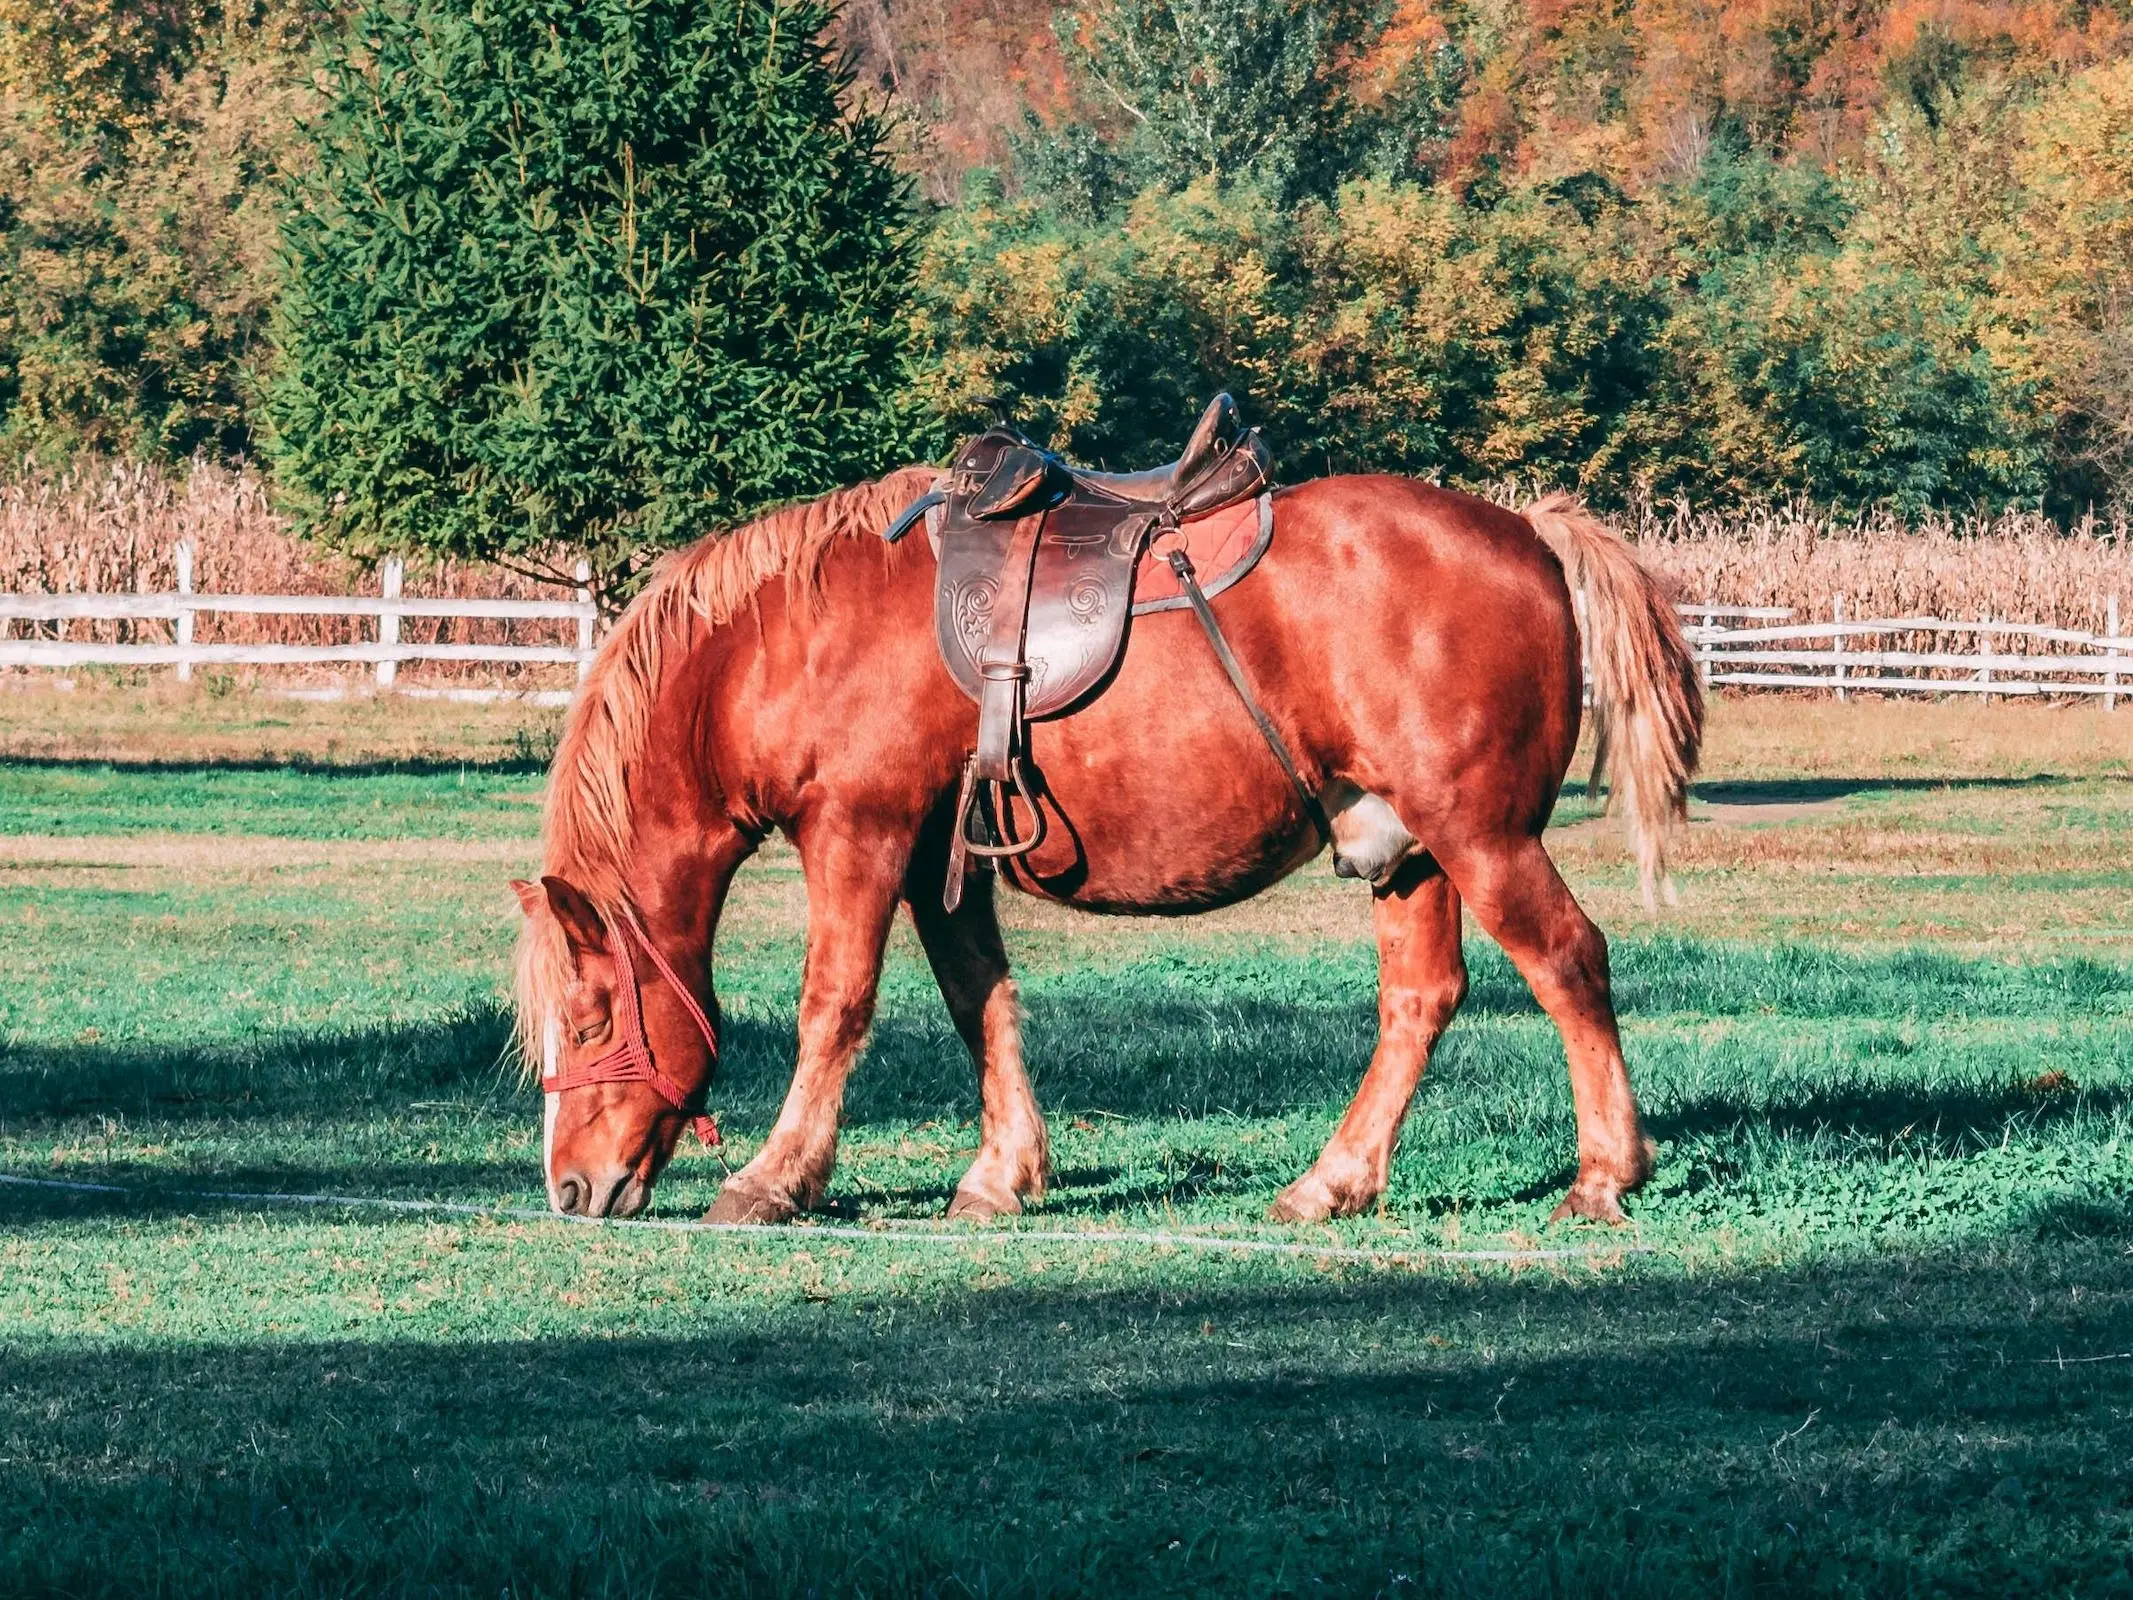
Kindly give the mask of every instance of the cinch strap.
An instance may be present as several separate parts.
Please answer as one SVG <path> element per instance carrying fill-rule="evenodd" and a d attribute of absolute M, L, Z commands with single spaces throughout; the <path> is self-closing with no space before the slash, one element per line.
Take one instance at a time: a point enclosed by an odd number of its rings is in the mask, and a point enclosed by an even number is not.
<path fill-rule="evenodd" d="M 1305 780 L 1273 722 L 1252 691 L 1248 678 L 1225 638 L 1186 552 L 1181 546 L 1165 556 L 1206 635 L 1225 674 L 1299 798 L 1302 807 L 1325 845 L 1334 843 L 1328 818 L 1318 797 Z"/>

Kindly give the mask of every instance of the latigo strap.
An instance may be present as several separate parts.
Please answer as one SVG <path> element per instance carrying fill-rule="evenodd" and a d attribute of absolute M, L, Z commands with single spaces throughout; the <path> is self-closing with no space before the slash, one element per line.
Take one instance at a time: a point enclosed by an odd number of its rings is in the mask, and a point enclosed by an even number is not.
<path fill-rule="evenodd" d="M 1255 696 L 1243 668 L 1228 643 L 1186 552 L 1182 548 L 1171 551 L 1166 558 L 1231 684 L 1299 797 L 1301 805 L 1325 845 L 1333 843 L 1330 823 L 1316 793 L 1309 787 L 1274 723 Z"/>

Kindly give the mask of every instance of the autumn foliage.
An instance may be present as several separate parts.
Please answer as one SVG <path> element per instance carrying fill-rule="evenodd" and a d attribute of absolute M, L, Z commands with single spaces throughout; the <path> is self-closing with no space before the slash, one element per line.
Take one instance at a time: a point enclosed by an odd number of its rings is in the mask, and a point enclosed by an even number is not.
<path fill-rule="evenodd" d="M 1231 387 L 1277 443 L 1287 475 L 1379 467 L 1477 485 L 1508 478 L 1577 486 L 1605 505 L 1811 503 L 1904 516 L 2025 508 L 2066 524 L 2133 506 L 2133 0 L 1073 0 L 847 0 L 828 37 L 847 76 L 843 116 L 879 118 L 911 199 L 883 224 L 914 229 L 891 402 L 909 455 L 936 456 L 1000 394 L 1027 426 L 1082 457 L 1117 465 L 1171 447 L 1210 390 Z M 333 97 L 342 13 L 306 0 L 0 0 L 0 447 L 60 464 L 83 448 L 166 462 L 256 454 L 259 396 L 283 359 L 268 332 L 284 291 L 281 238 Z M 830 451 L 777 492 L 806 492 L 871 465 Z M 716 507 L 660 522 L 648 540 L 720 521 Z"/>
<path fill-rule="evenodd" d="M 2126 8 L 2064 6 L 1583 3 L 1464 8 L 1407 0 L 1360 15 L 1312 6 L 1346 42 L 1319 62 L 1338 88 L 1311 101 L 1339 112 L 1277 128 L 1239 99 L 1239 120 L 1292 146 L 1259 163 L 1215 157 L 1168 133 L 1222 102 L 1235 52 L 1145 43 L 1199 38 L 1219 9 L 1188 0 L 1109 0 L 1060 12 L 1048 37 L 1033 6 L 1017 71 L 1041 85 L 990 171 L 951 173 L 948 145 L 930 144 L 933 186 L 961 197 L 939 226 L 921 287 L 922 382 L 941 417 L 967 414 L 972 396 L 1005 392 L 1074 450 L 1117 460 L 1176 430 L 1192 395 L 1222 384 L 1246 394 L 1298 472 L 1383 467 L 1473 482 L 1518 472 L 1624 504 L 1637 490 L 1722 504 L 1804 496 L 1840 507 L 2044 507 L 2064 520 L 2133 495 L 2133 66 Z"/>

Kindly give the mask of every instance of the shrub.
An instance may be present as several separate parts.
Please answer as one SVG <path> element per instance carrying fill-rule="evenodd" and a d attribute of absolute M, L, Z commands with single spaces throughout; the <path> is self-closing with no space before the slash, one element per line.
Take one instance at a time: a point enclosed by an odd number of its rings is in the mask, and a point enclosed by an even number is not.
<path fill-rule="evenodd" d="M 1179 193 L 1144 192 L 1120 225 L 1062 222 L 1043 207 L 984 198 L 941 223 L 921 271 L 919 330 L 929 362 L 920 393 L 932 412 L 952 422 L 969 417 L 975 396 L 998 392 L 1012 398 L 1020 420 L 1086 460 L 1116 464 L 1178 444 L 1208 394 L 1229 387 L 1277 442 L 1287 477 L 1377 468 L 1479 481 L 1515 472 L 1604 485 L 1610 444 L 1651 377 L 1648 348 L 1666 308 L 1631 246 L 1632 225 L 1619 206 L 1603 205 L 1588 216 L 1560 198 L 1535 192 L 1482 211 L 1445 192 L 1406 184 L 1354 183 L 1329 204 L 1287 209 L 1259 190 L 1204 180 Z"/>
<path fill-rule="evenodd" d="M 294 69 L 315 14 L 303 0 L 279 0 L 229 11 L 184 0 L 149 7 L 119 0 L 0 0 L 0 447 L 57 462 L 83 448 L 177 462 L 198 453 L 235 458 L 250 446 L 249 398 L 276 284 L 277 198 L 272 179 L 302 158 L 297 122 L 310 94 Z"/>

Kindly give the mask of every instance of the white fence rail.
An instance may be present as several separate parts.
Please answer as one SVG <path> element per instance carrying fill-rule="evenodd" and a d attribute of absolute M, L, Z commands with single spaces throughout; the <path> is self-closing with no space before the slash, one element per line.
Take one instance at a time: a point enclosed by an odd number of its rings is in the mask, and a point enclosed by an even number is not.
<path fill-rule="evenodd" d="M 597 610 L 584 586 L 571 601 L 402 597 L 400 562 L 383 563 L 379 596 L 201 594 L 192 590 L 193 552 L 182 544 L 175 551 L 178 588 L 162 594 L 0 594 L 0 666 L 63 668 L 90 665 L 172 666 L 186 680 L 196 666 L 348 664 L 371 666 L 379 688 L 394 688 L 399 664 L 413 662 L 574 665 L 581 680 L 592 660 Z M 2109 598 L 2106 634 L 1984 618 L 1972 621 L 1920 617 L 1873 619 L 1847 615 L 1845 597 L 1838 595 L 1829 622 L 1794 622 L 1791 608 L 1684 604 L 1678 607 L 1704 683 L 1749 688 L 1829 691 L 1841 700 L 1856 692 L 1941 695 L 2100 696 L 2106 710 L 2133 691 L 2133 637 L 2121 635 L 2118 597 Z M 320 645 L 198 642 L 194 620 L 203 613 L 375 619 L 375 641 Z M 408 643 L 400 637 L 404 618 L 567 622 L 575 624 L 573 644 Z M 67 639 L 66 624 L 76 621 L 170 622 L 170 641 L 121 643 Z M 1872 648 L 1874 640 L 1971 639 L 1971 649 Z M 52 624 L 53 637 L 13 637 L 16 623 Z"/>
<path fill-rule="evenodd" d="M 1789 608 L 1678 607 L 1705 684 L 1760 688 L 1828 690 L 1842 701 L 1855 693 L 2047 697 L 2100 695 L 2105 709 L 2114 709 L 2121 695 L 2133 694 L 2133 638 L 2122 634 L 2117 596 L 2108 597 L 2105 634 L 1987 618 L 1972 621 L 1923 617 L 1876 619 L 1847 616 L 1844 595 L 1837 595 L 1829 622 L 1792 622 Z M 1873 643 L 1890 637 L 1971 640 L 1971 648 L 1874 648 Z"/>
<path fill-rule="evenodd" d="M 174 666 L 179 680 L 190 679 L 195 666 L 343 664 L 370 665 L 381 690 L 394 687 L 401 662 L 574 665 L 581 680 L 592 660 L 597 609 L 587 588 L 579 587 L 573 600 L 406 598 L 401 595 L 403 567 L 397 559 L 381 564 L 379 596 L 202 594 L 192 590 L 192 549 L 182 544 L 176 548 L 177 590 L 158 594 L 0 594 L 0 666 L 69 667 L 92 665 Z M 321 645 L 197 642 L 194 622 L 203 613 L 374 619 L 376 640 Z M 575 624 L 572 644 L 409 643 L 401 639 L 402 618 L 567 622 Z M 65 638 L 66 624 L 76 621 L 171 622 L 170 641 L 119 643 Z M 14 637 L 17 622 L 54 624 L 52 637 Z M 589 568 L 581 562 L 576 574 L 582 584 L 590 579 Z"/>

